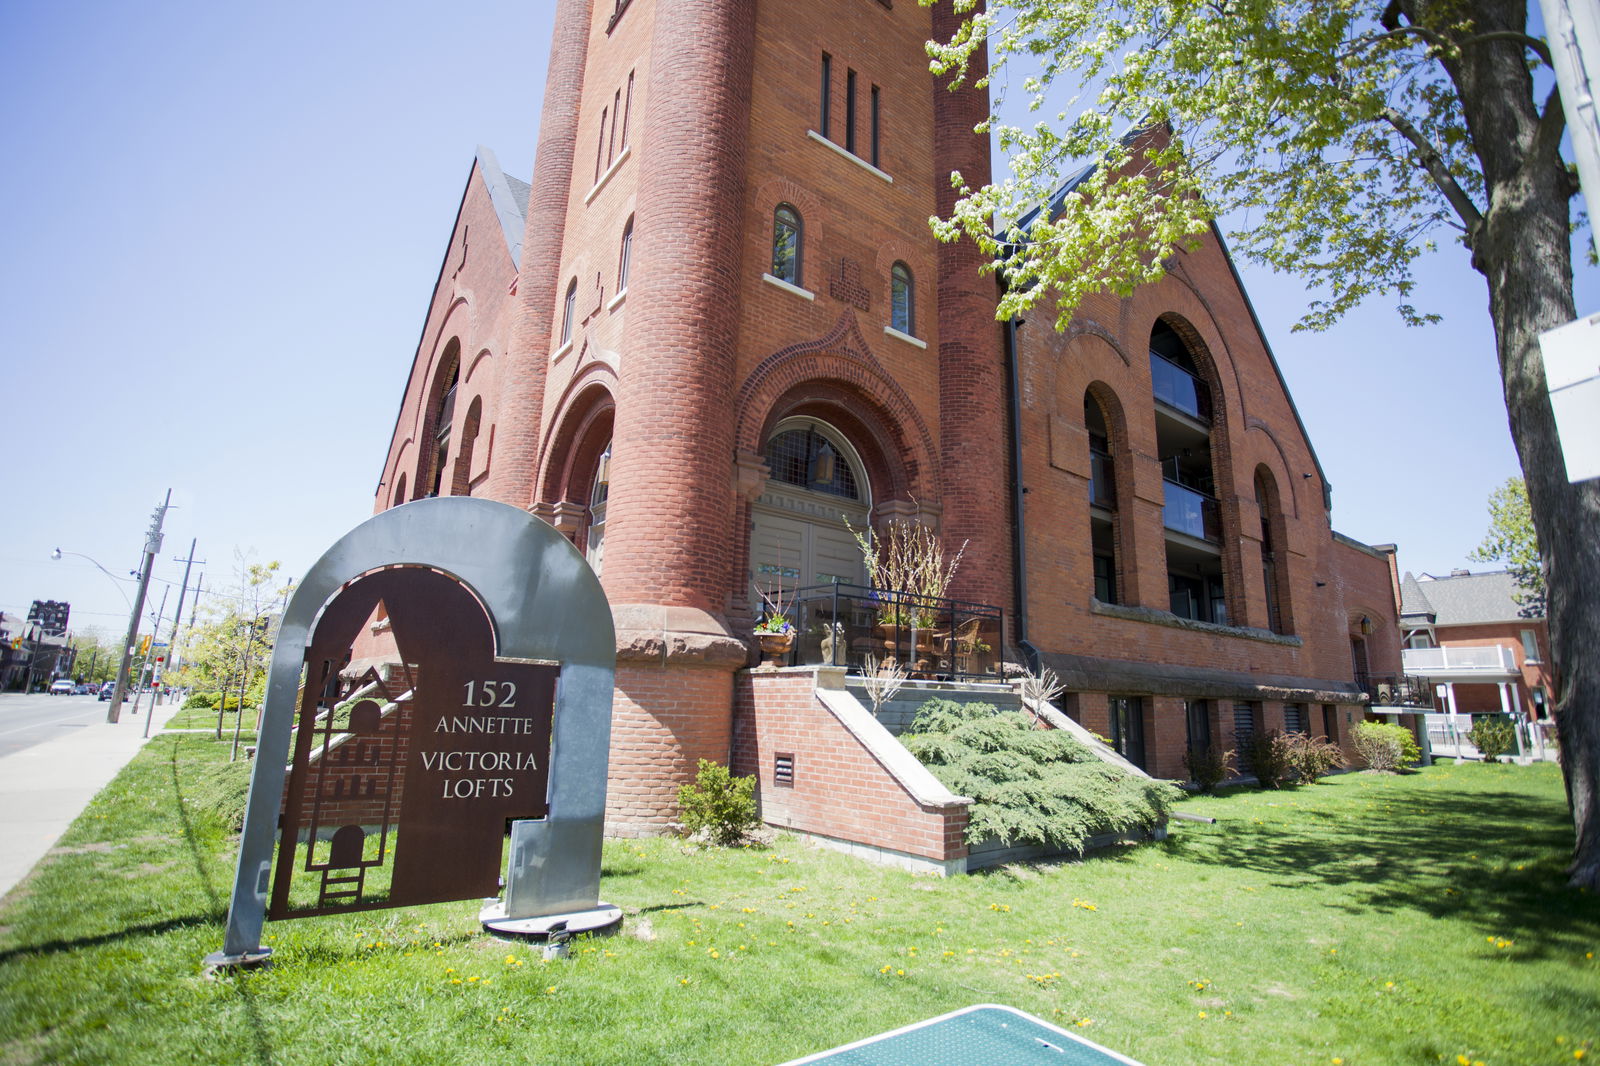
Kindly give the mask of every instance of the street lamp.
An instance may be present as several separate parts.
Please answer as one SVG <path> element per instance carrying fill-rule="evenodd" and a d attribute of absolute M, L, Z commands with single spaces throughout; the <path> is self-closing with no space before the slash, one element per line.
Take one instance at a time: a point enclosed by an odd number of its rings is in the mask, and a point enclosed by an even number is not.
<path fill-rule="evenodd" d="M 91 563 L 111 580 L 131 610 L 132 603 L 122 585 L 122 581 L 94 559 L 84 554 L 75 552 L 64 551 L 58 547 L 53 550 L 51 556 L 52 560 L 59 561 L 65 556 L 69 555 L 83 559 Z"/>

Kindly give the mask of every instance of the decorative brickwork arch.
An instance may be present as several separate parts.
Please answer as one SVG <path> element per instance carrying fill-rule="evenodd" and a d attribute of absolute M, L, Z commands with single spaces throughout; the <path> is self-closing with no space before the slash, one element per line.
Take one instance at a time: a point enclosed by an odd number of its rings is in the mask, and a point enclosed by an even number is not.
<path fill-rule="evenodd" d="M 931 503 L 942 499 L 943 489 L 932 438 L 923 419 L 899 385 L 886 373 L 863 338 L 854 314 L 846 311 L 829 335 L 782 349 L 763 360 L 747 378 L 735 402 L 738 415 L 735 443 L 740 454 L 758 455 L 777 420 L 791 415 L 812 414 L 825 419 L 850 438 L 861 454 L 877 499 L 917 498 Z"/>
<path fill-rule="evenodd" d="M 1116 391 L 1101 379 L 1091 382 L 1084 392 L 1082 414 L 1088 437 L 1091 505 L 1111 514 L 1109 522 L 1091 510 L 1090 539 L 1094 565 L 1092 593 L 1095 599 L 1107 603 L 1124 603 L 1135 586 L 1132 571 L 1136 554 L 1132 548 L 1137 532 L 1129 510 L 1133 500 L 1133 455 L 1129 439 L 1126 411 Z M 1105 438 L 1103 458 L 1096 454 L 1095 428 L 1091 423 L 1095 413 L 1100 417 Z"/>
<path fill-rule="evenodd" d="M 1275 477 L 1279 478 L 1284 491 L 1285 515 L 1290 518 L 1299 519 L 1298 498 L 1295 489 L 1297 483 L 1305 479 L 1295 474 L 1284 447 L 1270 427 L 1262 420 L 1252 417 L 1247 420 L 1248 439 L 1254 446 L 1252 450 L 1260 464 L 1272 470 Z M 1258 433 L 1265 438 L 1272 451 L 1264 452 L 1257 437 Z"/>
<path fill-rule="evenodd" d="M 615 419 L 615 375 L 608 362 L 594 361 L 571 383 L 551 424 L 537 483 L 539 492 L 533 510 L 585 551 L 592 521 L 590 505 L 602 456 L 609 452 Z"/>

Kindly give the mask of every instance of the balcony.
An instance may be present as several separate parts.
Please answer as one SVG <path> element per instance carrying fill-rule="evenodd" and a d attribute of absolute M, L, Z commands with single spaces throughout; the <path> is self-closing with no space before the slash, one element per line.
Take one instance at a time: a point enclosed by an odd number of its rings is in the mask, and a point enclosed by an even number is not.
<path fill-rule="evenodd" d="M 1210 422 L 1212 413 L 1209 389 L 1206 383 L 1184 369 L 1156 353 L 1151 351 L 1150 360 L 1153 392 L 1155 399 L 1185 414 L 1204 422 Z"/>
<path fill-rule="evenodd" d="M 1390 675 L 1378 676 L 1358 672 L 1355 676 L 1356 685 L 1367 695 L 1374 706 L 1411 706 L 1432 707 L 1432 687 L 1427 680 L 1419 677 Z"/>
<path fill-rule="evenodd" d="M 1220 504 L 1216 499 L 1171 480 L 1164 480 L 1163 522 L 1166 529 L 1198 539 L 1215 543 L 1221 540 Z"/>
<path fill-rule="evenodd" d="M 1521 676 L 1512 649 L 1498 645 L 1493 646 L 1402 649 L 1402 667 L 1406 674 L 1431 680 L 1466 682 L 1493 682 L 1515 680 Z"/>
<path fill-rule="evenodd" d="M 1089 498 L 1091 505 L 1107 509 L 1114 509 L 1116 505 L 1116 497 L 1113 460 L 1110 455 L 1090 450 L 1090 467 Z"/>
<path fill-rule="evenodd" d="M 939 680 L 996 680 L 1004 646 L 1003 614 L 998 607 L 943 598 L 925 598 L 906 593 L 849 584 L 837 583 L 797 589 L 790 600 L 788 612 L 798 635 L 786 665 L 836 665 L 860 674 L 866 657 L 899 662 L 912 677 Z"/>

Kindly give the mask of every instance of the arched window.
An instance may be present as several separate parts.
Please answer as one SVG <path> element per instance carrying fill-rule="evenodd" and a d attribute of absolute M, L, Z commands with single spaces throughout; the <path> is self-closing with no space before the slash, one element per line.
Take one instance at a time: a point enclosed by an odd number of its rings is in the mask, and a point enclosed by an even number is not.
<path fill-rule="evenodd" d="M 771 272 L 775 278 L 799 287 L 802 282 L 802 228 L 799 213 L 791 205 L 784 203 L 777 206 L 774 215 L 774 227 L 772 265 Z"/>
<path fill-rule="evenodd" d="M 1254 482 L 1255 497 L 1260 516 L 1260 544 L 1264 583 L 1267 627 L 1274 633 L 1288 634 L 1294 631 L 1287 593 L 1287 560 L 1283 542 L 1285 531 L 1279 496 L 1275 480 L 1264 466 L 1256 471 Z"/>
<path fill-rule="evenodd" d="M 766 459 L 775 481 L 851 500 L 860 500 L 860 490 L 850 463 L 841 455 L 838 448 L 813 426 L 788 430 L 775 435 L 769 442 L 766 452 Z"/>
<path fill-rule="evenodd" d="M 891 327 L 907 336 L 914 336 L 914 288 L 911 272 L 903 262 L 896 262 L 891 269 Z"/>
<path fill-rule="evenodd" d="M 617 279 L 616 292 L 620 294 L 627 291 L 628 284 L 634 223 L 633 217 L 630 216 L 625 226 L 621 241 Z"/>
<path fill-rule="evenodd" d="M 1118 588 L 1116 543 L 1117 501 L 1115 473 L 1107 422 L 1101 405 L 1091 392 L 1084 398 L 1084 424 L 1088 435 L 1090 527 L 1093 562 L 1093 598 L 1102 603 L 1118 603 Z"/>
<path fill-rule="evenodd" d="M 452 368 L 439 402 L 434 422 L 435 451 L 429 496 L 438 496 L 446 485 L 445 472 L 449 458 L 455 401 L 459 383 L 460 367 L 459 360 Z"/>
<path fill-rule="evenodd" d="M 392 506 L 398 506 L 407 502 L 406 495 L 407 481 L 406 474 L 402 472 L 398 477 L 396 483 L 392 502 Z"/>
<path fill-rule="evenodd" d="M 560 338 L 560 342 L 563 347 L 572 340 L 572 334 L 575 316 L 577 283 L 576 277 L 570 281 L 565 295 Z"/>

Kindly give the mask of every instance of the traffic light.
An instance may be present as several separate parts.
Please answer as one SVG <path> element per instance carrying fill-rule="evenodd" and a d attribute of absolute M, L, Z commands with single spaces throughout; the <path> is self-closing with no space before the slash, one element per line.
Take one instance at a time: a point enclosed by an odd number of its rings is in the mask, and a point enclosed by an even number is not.
<path fill-rule="evenodd" d="M 139 649 L 138 655 L 144 656 L 148 654 L 152 639 L 151 635 L 146 634 L 140 638 Z"/>

